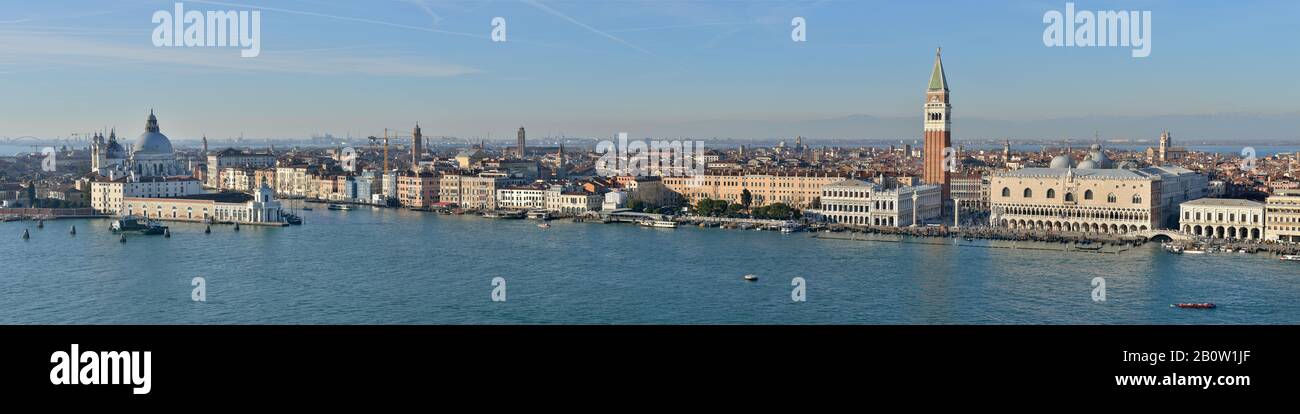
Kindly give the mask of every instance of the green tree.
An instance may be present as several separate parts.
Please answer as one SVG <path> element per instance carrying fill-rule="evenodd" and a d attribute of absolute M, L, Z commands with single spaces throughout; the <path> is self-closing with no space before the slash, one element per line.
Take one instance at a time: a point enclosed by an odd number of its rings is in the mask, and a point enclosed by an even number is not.
<path fill-rule="evenodd" d="M 645 206 L 645 203 L 639 200 L 630 200 L 626 207 L 636 212 L 642 212 Z"/>
<path fill-rule="evenodd" d="M 741 203 L 746 209 L 750 208 L 753 200 L 751 192 L 746 188 L 742 190 L 741 199 Z"/>

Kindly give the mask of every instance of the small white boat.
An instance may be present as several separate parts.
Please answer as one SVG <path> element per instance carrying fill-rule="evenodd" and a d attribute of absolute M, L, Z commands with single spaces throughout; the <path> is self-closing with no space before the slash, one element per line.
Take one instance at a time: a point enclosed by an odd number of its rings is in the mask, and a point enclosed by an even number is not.
<path fill-rule="evenodd" d="M 1204 250 L 1197 250 L 1187 249 L 1183 251 L 1183 253 L 1188 254 L 1204 254 L 1207 252 Z"/>
<path fill-rule="evenodd" d="M 542 222 L 544 223 L 541 223 L 537 224 L 537 227 L 545 229 L 550 227 L 552 226 L 548 223 Z"/>
<path fill-rule="evenodd" d="M 753 274 L 748 274 L 743 276 L 744 280 L 753 282 L 758 280 L 757 276 Z"/>
<path fill-rule="evenodd" d="M 1287 261 L 1300 261 L 1300 255 L 1285 255 L 1281 256 L 1280 260 Z"/>
<path fill-rule="evenodd" d="M 665 228 L 676 228 L 678 224 L 672 221 L 664 220 L 646 220 L 639 223 L 644 227 Z"/>

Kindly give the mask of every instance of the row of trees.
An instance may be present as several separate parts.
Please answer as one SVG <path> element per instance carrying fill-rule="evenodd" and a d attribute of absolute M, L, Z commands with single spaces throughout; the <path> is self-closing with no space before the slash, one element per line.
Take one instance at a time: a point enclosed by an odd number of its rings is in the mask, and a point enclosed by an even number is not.
<path fill-rule="evenodd" d="M 712 217 L 769 219 L 787 220 L 786 219 L 798 219 L 801 215 L 800 211 L 784 203 L 776 203 L 752 209 L 743 204 L 731 203 L 725 200 L 706 199 L 699 200 L 693 208 L 693 213 L 697 215 Z M 745 200 L 742 193 L 742 202 Z"/>
<path fill-rule="evenodd" d="M 679 214 L 682 206 L 674 205 L 668 205 L 662 206 L 634 199 L 627 202 L 626 208 L 630 209 L 635 212 L 652 213 L 672 215 Z"/>

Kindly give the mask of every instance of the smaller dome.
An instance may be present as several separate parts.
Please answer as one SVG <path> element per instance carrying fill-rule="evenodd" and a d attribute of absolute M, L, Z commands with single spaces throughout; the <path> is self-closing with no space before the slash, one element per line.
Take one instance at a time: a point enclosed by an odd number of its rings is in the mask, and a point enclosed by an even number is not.
<path fill-rule="evenodd" d="M 1052 159 L 1049 166 L 1051 168 L 1070 168 L 1073 162 L 1069 156 L 1065 155 L 1061 155 Z"/>
<path fill-rule="evenodd" d="M 1112 162 L 1104 152 L 1099 150 L 1092 155 L 1092 160 L 1101 168 L 1111 168 Z"/>
<path fill-rule="evenodd" d="M 1101 149 L 1101 145 L 1097 143 L 1095 143 L 1090 146 L 1090 151 L 1100 151 Z"/>
<path fill-rule="evenodd" d="M 1077 169 L 1097 169 L 1098 167 L 1097 163 L 1092 160 L 1086 160 L 1078 164 Z"/>

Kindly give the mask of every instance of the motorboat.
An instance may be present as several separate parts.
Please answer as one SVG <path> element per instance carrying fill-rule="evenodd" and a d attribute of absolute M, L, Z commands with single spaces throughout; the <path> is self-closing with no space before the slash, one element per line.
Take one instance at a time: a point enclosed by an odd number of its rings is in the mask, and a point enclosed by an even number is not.
<path fill-rule="evenodd" d="M 1218 306 L 1213 303 L 1177 303 L 1170 306 L 1174 307 L 1186 309 L 1214 309 Z"/>
<path fill-rule="evenodd" d="M 552 226 L 548 223 L 544 222 L 542 223 L 537 224 L 537 227 L 544 229 L 549 228 Z"/>
<path fill-rule="evenodd" d="M 1287 261 L 1300 261 L 1300 255 L 1284 255 L 1280 257 L 1280 260 Z"/>
<path fill-rule="evenodd" d="M 744 280 L 753 282 L 758 280 L 757 276 L 753 274 L 747 274 L 743 276 Z"/>
<path fill-rule="evenodd" d="M 347 211 L 354 210 L 352 206 L 344 204 L 329 204 L 328 207 L 329 210 L 342 211 Z"/>

